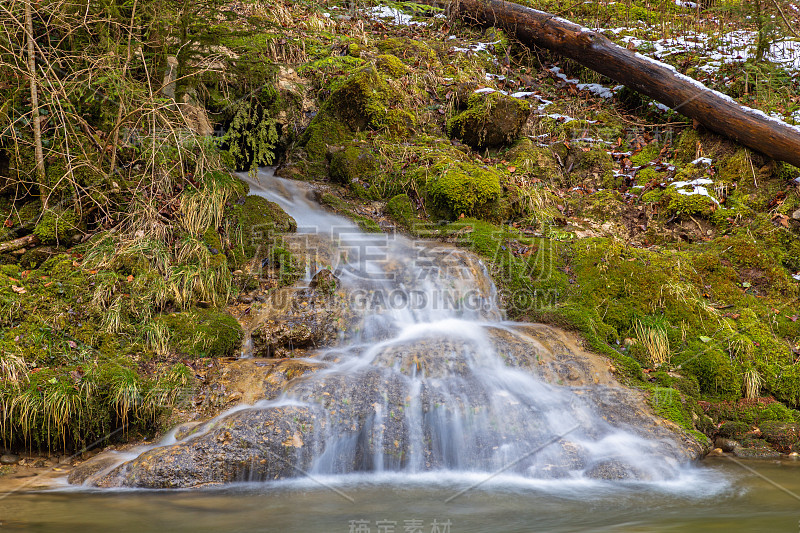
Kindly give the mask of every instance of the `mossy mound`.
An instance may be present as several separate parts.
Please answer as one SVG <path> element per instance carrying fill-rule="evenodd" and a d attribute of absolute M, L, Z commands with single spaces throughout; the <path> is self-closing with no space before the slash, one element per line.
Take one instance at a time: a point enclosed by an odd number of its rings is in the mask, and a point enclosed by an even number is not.
<path fill-rule="evenodd" d="M 332 180 L 341 184 L 348 185 L 352 182 L 357 181 L 369 182 L 371 175 L 378 169 L 378 163 L 376 157 L 371 153 L 358 144 L 349 144 L 342 150 L 337 151 L 332 154 L 330 160 L 330 175 Z"/>
<path fill-rule="evenodd" d="M 353 131 L 360 131 L 369 127 L 380 128 L 385 122 L 388 100 L 390 99 L 392 90 L 374 66 L 368 65 L 347 78 L 339 84 L 334 84 L 335 89 L 324 103 L 319 114 L 333 116 Z"/>
<path fill-rule="evenodd" d="M 178 352 L 190 358 L 209 357 L 222 357 L 235 356 L 241 344 L 243 337 L 243 331 L 237 320 L 224 311 L 213 309 L 204 309 L 196 308 L 188 311 L 163 315 L 156 318 L 156 322 L 164 325 L 168 334 L 169 344 Z"/>
<path fill-rule="evenodd" d="M 389 216 L 402 227 L 409 230 L 413 230 L 418 220 L 416 215 L 416 211 L 408 195 L 404 194 L 400 194 L 393 197 L 387 202 L 386 211 Z"/>
<path fill-rule="evenodd" d="M 377 48 L 385 54 L 390 54 L 407 61 L 431 65 L 438 63 L 438 59 L 435 51 L 426 44 L 420 41 L 412 39 L 388 38 L 378 43 Z"/>
<path fill-rule="evenodd" d="M 469 97 L 466 110 L 453 117 L 448 123 L 448 131 L 451 136 L 459 139 L 470 146 L 479 149 L 491 147 L 496 147 L 508 144 L 517 138 L 530 113 L 530 106 L 526 101 L 508 96 L 498 92 L 489 93 L 472 93 Z"/>
<path fill-rule="evenodd" d="M 614 162 L 612 158 L 605 148 L 600 146 L 594 146 L 585 151 L 576 145 L 573 149 L 574 154 L 574 169 L 570 178 L 577 185 L 587 182 L 591 184 L 596 188 L 614 188 L 620 185 L 621 179 L 615 179 L 613 171 Z M 580 181 L 575 180 L 576 176 Z"/>
<path fill-rule="evenodd" d="M 70 240 L 70 237 L 78 231 L 79 217 L 73 210 L 54 210 L 48 209 L 42 213 L 41 217 L 34 228 L 33 233 L 43 244 L 52 244 L 63 243 Z"/>
<path fill-rule="evenodd" d="M 493 211 L 496 207 L 502 193 L 499 173 L 493 169 L 476 165 L 468 162 L 454 161 L 447 161 L 435 165 L 431 170 L 433 176 L 426 185 L 426 192 L 431 199 L 435 207 L 452 220 L 461 216 L 485 218 L 491 217 Z"/>
<path fill-rule="evenodd" d="M 517 142 L 504 156 L 514 168 L 515 175 L 520 175 L 529 180 L 538 180 L 548 184 L 554 184 L 559 183 L 561 176 L 561 170 L 554 153 L 550 148 L 537 146 L 527 137 Z"/>
<path fill-rule="evenodd" d="M 381 54 L 376 59 L 376 65 L 379 71 L 384 73 L 393 78 L 398 78 L 404 75 L 408 72 L 408 68 L 403 63 L 400 59 L 393 55 L 389 54 Z"/>
<path fill-rule="evenodd" d="M 257 195 L 248 195 L 227 209 L 225 217 L 229 226 L 228 233 L 233 247 L 228 250 L 232 264 L 239 265 L 243 261 L 254 257 L 259 248 L 264 247 L 273 241 L 278 234 L 296 231 L 297 227 L 295 220 L 290 216 L 277 204 Z"/>

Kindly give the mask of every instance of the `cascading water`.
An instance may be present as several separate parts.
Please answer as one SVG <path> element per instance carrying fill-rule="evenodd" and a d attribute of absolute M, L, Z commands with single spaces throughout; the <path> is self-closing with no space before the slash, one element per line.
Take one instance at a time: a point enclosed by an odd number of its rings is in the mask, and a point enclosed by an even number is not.
<path fill-rule="evenodd" d="M 279 398 L 236 409 L 207 422 L 177 441 L 173 436 L 124 464 L 103 471 L 88 482 L 100 485 L 166 487 L 364 472 L 394 472 L 413 474 L 427 471 L 489 475 L 500 472 L 533 479 L 629 479 L 662 481 L 678 477 L 690 455 L 670 432 L 634 427 L 645 418 L 600 412 L 618 402 L 621 389 L 590 369 L 583 373 L 589 378 L 567 386 L 545 382 L 550 368 L 576 363 L 564 341 L 542 326 L 504 322 L 496 303 L 496 291 L 482 264 L 468 252 L 438 244 L 415 242 L 400 236 L 362 233 L 354 224 L 317 206 L 305 184 L 277 178 L 268 170 L 249 180 L 251 191 L 279 204 L 298 222 L 298 232 L 332 239 L 341 256 L 340 264 L 332 265 L 351 310 L 360 317 L 338 346 L 317 351 L 313 360 L 324 367 L 290 383 Z"/>

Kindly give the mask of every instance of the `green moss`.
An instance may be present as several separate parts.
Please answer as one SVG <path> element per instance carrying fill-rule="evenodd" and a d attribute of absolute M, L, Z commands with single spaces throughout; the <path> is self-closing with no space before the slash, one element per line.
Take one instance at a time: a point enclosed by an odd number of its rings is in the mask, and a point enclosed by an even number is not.
<path fill-rule="evenodd" d="M 613 188 L 618 187 L 621 183 L 621 178 L 615 178 L 613 172 L 614 163 L 612 158 L 605 148 L 600 146 L 593 146 L 591 149 L 585 152 L 581 150 L 578 154 L 575 166 L 572 172 L 580 179 L 592 179 L 599 187 L 606 188 Z M 571 175 L 570 179 L 574 182 L 574 178 Z"/>
<path fill-rule="evenodd" d="M 392 108 L 387 111 L 385 120 L 383 125 L 388 133 L 394 137 L 405 137 L 411 134 L 417 124 L 416 116 L 412 112 L 399 108 Z"/>
<path fill-rule="evenodd" d="M 203 309 L 198 308 L 188 311 L 158 316 L 155 321 L 164 325 L 169 332 L 169 341 L 173 349 L 189 357 L 227 357 L 236 355 L 243 338 L 243 331 L 238 322 L 226 312 L 214 309 Z"/>
<path fill-rule="evenodd" d="M 320 111 L 320 115 L 329 115 L 334 116 L 353 131 L 359 131 L 370 127 L 379 128 L 385 119 L 388 102 L 391 97 L 392 90 L 383 78 L 373 66 L 367 66 L 347 78 L 339 84 L 324 103 Z"/>
<path fill-rule="evenodd" d="M 684 403 L 679 392 L 673 388 L 655 387 L 651 392 L 651 404 L 655 412 L 660 416 L 675 423 L 685 430 L 690 430 L 695 429 L 692 422 L 691 411 Z"/>
<path fill-rule="evenodd" d="M 611 189 L 607 189 L 585 197 L 585 205 L 584 210 L 593 217 L 598 220 L 615 220 L 622 212 L 625 206 L 623 199 L 622 194 L 615 190 Z"/>
<path fill-rule="evenodd" d="M 630 159 L 634 166 L 641 166 L 646 165 L 658 158 L 662 147 L 657 143 L 649 144 L 637 154 L 633 155 Z"/>
<path fill-rule="evenodd" d="M 312 178 L 322 178 L 325 174 L 325 163 L 330 147 L 342 144 L 356 132 L 367 129 L 375 129 L 380 130 L 397 129 L 398 125 L 404 123 L 390 107 L 390 104 L 399 102 L 401 98 L 390 86 L 374 66 L 370 65 L 330 85 L 332 92 L 299 140 L 307 155 L 306 168 L 306 176 Z"/>
<path fill-rule="evenodd" d="M 276 271 L 278 275 L 278 286 L 289 286 L 295 283 L 304 273 L 303 265 L 299 262 L 289 250 L 282 246 L 274 243 L 269 249 L 263 262 L 264 266 L 268 266 Z"/>
<path fill-rule="evenodd" d="M 800 168 L 794 166 L 788 163 L 782 162 L 776 162 L 775 167 L 774 173 L 774 177 L 780 181 L 787 182 L 800 178 Z"/>
<path fill-rule="evenodd" d="M 548 148 L 536 146 L 530 139 L 524 138 L 517 142 L 504 156 L 515 169 L 515 174 L 523 176 L 529 180 L 539 180 L 547 184 L 558 184 L 561 177 L 561 169 L 553 152 Z"/>
<path fill-rule="evenodd" d="M 326 114 L 320 115 L 318 114 L 301 136 L 300 142 L 304 148 L 309 161 L 313 166 L 310 173 L 309 178 L 322 178 L 326 173 L 324 163 L 330 146 L 341 145 L 353 134 L 340 120 Z"/>
<path fill-rule="evenodd" d="M 386 54 L 391 54 L 406 61 L 416 62 L 420 62 L 424 64 L 432 65 L 438 62 L 436 54 L 429 46 L 422 42 L 413 39 L 389 38 L 378 43 L 377 47 L 382 52 Z"/>
<path fill-rule="evenodd" d="M 416 223 L 418 221 L 415 210 L 408 195 L 404 194 L 399 194 L 390 199 L 386 206 L 386 210 L 390 217 L 404 228 L 409 230 L 413 230 Z"/>
<path fill-rule="evenodd" d="M 278 234 L 296 231 L 297 225 L 293 218 L 283 211 L 279 205 L 262 197 L 254 195 L 248 195 L 241 202 L 237 203 L 226 210 L 225 218 L 228 226 L 227 232 L 231 246 L 229 250 L 230 258 L 233 263 L 239 265 L 242 259 L 249 259 L 253 257 L 260 246 L 270 243 Z"/>
<path fill-rule="evenodd" d="M 374 155 L 365 149 L 362 145 L 356 144 L 349 144 L 342 150 L 333 153 L 330 160 L 330 175 L 332 180 L 347 185 L 354 181 L 362 181 L 369 182 L 372 173 L 376 171 L 378 167 L 377 161 Z"/>
<path fill-rule="evenodd" d="M 674 160 L 679 163 L 688 163 L 695 160 L 697 156 L 697 149 L 702 140 L 699 134 L 696 130 L 687 127 L 678 137 L 674 151 Z"/>
<path fill-rule="evenodd" d="M 719 436 L 726 438 L 741 439 L 753 429 L 747 424 L 742 422 L 728 421 L 730 422 L 725 422 L 719 427 L 718 432 Z"/>
<path fill-rule="evenodd" d="M 665 214 L 674 215 L 680 214 L 687 215 L 693 215 L 706 217 L 710 217 L 717 208 L 717 204 L 709 197 L 701 194 L 681 194 L 674 186 L 670 186 L 665 191 L 661 199 Z"/>
<path fill-rule="evenodd" d="M 692 373 L 697 379 L 701 392 L 710 396 L 728 399 L 740 398 L 743 384 L 741 375 L 732 362 L 728 354 L 714 344 L 710 343 L 705 343 L 699 340 L 691 340 L 680 359 L 685 359 L 685 363 L 678 360 L 686 370 Z"/>
<path fill-rule="evenodd" d="M 648 166 L 637 171 L 636 176 L 639 185 L 645 185 L 653 181 L 658 181 L 662 180 L 665 176 L 665 174 L 656 170 L 655 168 Z"/>
<path fill-rule="evenodd" d="M 77 214 L 71 209 L 63 210 L 56 210 L 48 209 L 42 213 L 41 217 L 33 230 L 33 234 L 43 243 L 48 244 L 52 244 L 68 242 L 70 237 L 78 230 L 79 218 Z"/>
<path fill-rule="evenodd" d="M 511 142 L 516 139 L 530 112 L 530 105 L 524 100 L 511 97 L 498 92 L 490 93 L 472 93 L 467 102 L 467 109 L 451 118 L 447 123 L 448 134 L 475 148 L 482 148 L 500 146 Z"/>
<path fill-rule="evenodd" d="M 393 78 L 398 78 L 406 74 L 408 71 L 407 67 L 396 56 L 389 54 L 378 55 L 376 59 L 376 65 L 379 71 L 384 73 Z"/>
<path fill-rule="evenodd" d="M 352 219 L 363 230 L 369 232 L 379 233 L 383 232 L 380 226 L 374 221 L 355 212 L 352 206 L 343 200 L 331 194 L 327 193 L 320 198 L 320 204 L 328 207 L 340 214 Z"/>
<path fill-rule="evenodd" d="M 490 214 L 493 206 L 499 199 L 502 192 L 499 173 L 492 169 L 478 166 L 470 163 L 453 161 L 440 163 L 432 168 L 433 177 L 426 185 L 427 194 L 432 200 L 435 206 L 452 219 L 457 218 L 463 214 L 470 217 L 485 217 Z"/>

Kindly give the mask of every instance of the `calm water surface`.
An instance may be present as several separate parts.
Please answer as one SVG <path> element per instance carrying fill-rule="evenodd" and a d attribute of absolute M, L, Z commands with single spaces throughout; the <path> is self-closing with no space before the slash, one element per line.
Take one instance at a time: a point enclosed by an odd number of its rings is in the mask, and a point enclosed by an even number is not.
<path fill-rule="evenodd" d="M 744 463 L 769 481 L 726 459 L 707 460 L 677 482 L 652 484 L 584 481 L 534 481 L 522 478 L 498 476 L 458 495 L 463 490 L 485 480 L 485 475 L 460 474 L 447 477 L 433 473 L 412 477 L 405 475 L 356 475 L 273 483 L 236 485 L 223 488 L 186 491 L 90 491 L 64 487 L 44 492 L 0 495 L 0 528 L 4 531 L 115 532 L 251 532 L 260 531 L 305 532 L 413 533 L 512 532 L 544 531 L 561 532 L 647 532 L 651 531 L 736 532 L 743 531 L 796 532 L 800 523 L 800 502 L 786 491 L 800 495 L 800 463 L 752 462 Z"/>

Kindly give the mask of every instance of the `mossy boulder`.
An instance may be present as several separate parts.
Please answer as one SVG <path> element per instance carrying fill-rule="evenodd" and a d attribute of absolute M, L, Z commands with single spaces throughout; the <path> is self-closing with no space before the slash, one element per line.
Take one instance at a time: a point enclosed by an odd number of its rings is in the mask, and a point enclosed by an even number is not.
<path fill-rule="evenodd" d="M 374 66 L 368 65 L 347 78 L 333 91 L 320 110 L 320 116 L 333 116 L 353 131 L 360 131 L 369 127 L 378 128 L 383 124 L 386 116 L 388 100 L 392 91 L 386 81 Z"/>
<path fill-rule="evenodd" d="M 496 170 L 467 162 L 455 161 L 447 161 L 437 164 L 432 168 L 433 178 L 427 183 L 426 190 L 435 207 L 444 215 L 452 219 L 458 218 L 462 215 L 481 218 L 491 217 L 492 212 L 496 207 L 502 193 L 500 175 Z"/>
<path fill-rule="evenodd" d="M 343 149 L 335 152 L 331 155 L 330 164 L 330 175 L 332 180 L 342 184 L 347 185 L 355 181 L 364 181 L 368 182 L 371 174 L 377 170 L 378 164 L 376 157 L 371 153 L 357 144 L 350 144 Z"/>
<path fill-rule="evenodd" d="M 190 357 L 226 357 L 236 355 L 243 338 L 243 331 L 237 320 L 227 313 L 217 309 L 202 309 L 198 308 L 187 311 L 158 316 L 155 320 L 163 324 L 169 333 L 169 343 L 178 352 Z"/>
<path fill-rule="evenodd" d="M 297 225 L 294 219 L 290 216 L 277 204 L 257 195 L 248 195 L 226 210 L 226 219 L 230 227 L 229 234 L 238 234 L 239 239 L 233 239 L 230 259 L 235 264 L 239 264 L 242 260 L 253 258 L 259 247 L 273 241 L 275 236 L 279 234 L 296 231 Z"/>
<path fill-rule="evenodd" d="M 417 221 L 416 211 L 408 195 L 404 194 L 399 194 L 390 199 L 386 206 L 386 212 L 392 219 L 406 229 L 412 229 Z"/>
<path fill-rule="evenodd" d="M 299 143 L 304 149 L 306 156 L 303 175 L 308 178 L 324 178 L 327 173 L 326 159 L 332 147 L 342 145 L 357 132 L 367 129 L 394 130 L 400 131 L 394 124 L 406 125 L 408 116 L 398 117 L 389 106 L 390 102 L 396 102 L 399 97 L 386 81 L 383 75 L 373 65 L 369 65 L 331 84 L 332 92 L 323 104 L 320 110 L 300 137 Z"/>
<path fill-rule="evenodd" d="M 466 110 L 453 117 L 448 123 L 448 133 L 453 137 L 461 140 L 473 148 L 485 148 L 501 146 L 510 143 L 517 138 L 530 113 L 530 106 L 526 101 L 505 95 L 499 92 L 480 93 L 474 92 L 469 97 Z"/>
<path fill-rule="evenodd" d="M 63 243 L 78 231 L 78 225 L 80 220 L 77 214 L 72 209 L 59 210 L 48 209 L 42 213 L 41 217 L 34 228 L 33 233 L 42 243 L 49 244 Z"/>
<path fill-rule="evenodd" d="M 393 78 L 397 78 L 403 76 L 408 72 L 408 68 L 403 63 L 400 59 L 393 55 L 389 54 L 381 54 L 376 59 L 376 65 L 379 71 Z"/>

